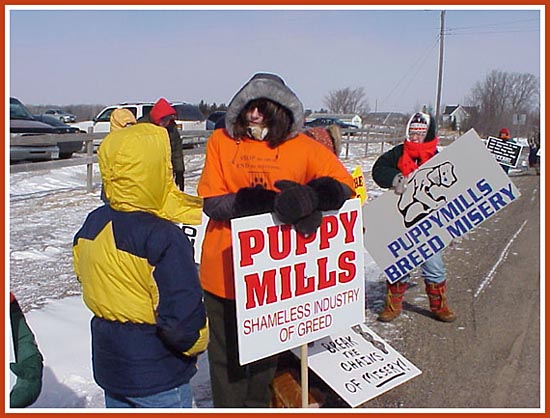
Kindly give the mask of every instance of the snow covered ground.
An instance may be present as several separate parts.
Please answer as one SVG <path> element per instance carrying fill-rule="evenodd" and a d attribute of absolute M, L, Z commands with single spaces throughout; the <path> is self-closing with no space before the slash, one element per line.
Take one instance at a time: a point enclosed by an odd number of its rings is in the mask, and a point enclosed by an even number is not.
<path fill-rule="evenodd" d="M 11 174 L 6 188 L 9 192 L 9 217 L 6 221 L 9 232 L 9 244 L 7 248 L 9 259 L 8 271 L 10 288 L 17 297 L 31 327 L 36 335 L 39 346 L 45 358 L 44 383 L 42 393 L 32 408 L 43 408 L 49 412 L 53 408 L 103 408 L 103 392 L 94 382 L 91 371 L 89 321 L 91 314 L 82 303 L 80 288 L 73 272 L 71 254 L 72 238 L 90 211 L 102 204 L 99 197 L 100 176 L 96 165 L 94 175 L 94 192 L 86 193 L 86 165 L 51 170 Z M 378 311 L 383 303 L 385 288 L 382 273 L 366 252 L 364 276 L 367 294 L 367 324 L 392 345 L 398 330 L 391 324 L 382 328 L 376 326 L 374 312 Z M 366 157 L 364 145 L 350 146 L 349 158 L 341 160 L 350 171 L 360 164 L 365 175 L 369 199 L 374 199 L 384 191 L 374 184 L 370 175 L 372 165 L 380 152 L 380 144 L 370 146 Z M 202 355 L 199 360 L 199 371 L 192 381 L 196 406 L 200 408 L 212 407 L 211 403 L 206 356 Z M 196 195 L 196 186 L 204 161 L 204 154 L 185 156 L 186 172 L 186 192 Z"/>

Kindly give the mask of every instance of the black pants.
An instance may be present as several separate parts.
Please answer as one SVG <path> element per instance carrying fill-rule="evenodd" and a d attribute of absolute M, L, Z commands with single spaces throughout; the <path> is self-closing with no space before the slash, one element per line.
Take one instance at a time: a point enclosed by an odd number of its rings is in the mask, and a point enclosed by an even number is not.
<path fill-rule="evenodd" d="M 214 408 L 240 408 L 249 407 L 256 408 L 269 407 L 272 394 L 270 384 L 274 376 L 277 364 L 277 356 L 273 356 L 240 366 L 238 358 L 236 311 L 235 301 L 218 297 L 205 291 L 204 298 L 209 320 L 210 341 L 208 347 L 208 357 Z"/>

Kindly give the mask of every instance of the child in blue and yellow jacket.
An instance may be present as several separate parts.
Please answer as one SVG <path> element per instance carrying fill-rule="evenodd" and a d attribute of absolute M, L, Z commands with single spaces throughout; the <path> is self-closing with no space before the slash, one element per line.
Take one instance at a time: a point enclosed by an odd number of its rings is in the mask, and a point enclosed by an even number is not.
<path fill-rule="evenodd" d="M 175 223 L 199 224 L 201 219 L 202 198 L 187 195 L 178 190 L 172 178 L 169 140 L 165 129 L 149 123 L 143 123 L 113 132 L 104 139 L 98 151 L 99 163 L 105 195 L 109 203 L 91 212 L 74 238 L 73 247 L 74 270 L 81 284 L 84 302 L 94 315 L 91 321 L 93 374 L 97 384 L 105 390 L 105 407 L 118 408 L 151 407 L 155 408 L 192 407 L 190 380 L 196 372 L 197 355 L 205 350 L 208 342 L 208 328 L 202 292 L 190 242 Z"/>

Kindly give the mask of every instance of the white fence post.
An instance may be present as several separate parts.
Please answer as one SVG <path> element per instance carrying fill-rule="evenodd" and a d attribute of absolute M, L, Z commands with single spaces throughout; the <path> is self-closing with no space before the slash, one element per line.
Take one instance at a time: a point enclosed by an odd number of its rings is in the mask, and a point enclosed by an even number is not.
<path fill-rule="evenodd" d="M 86 146 L 86 153 L 89 160 L 87 164 L 87 191 L 88 193 L 92 192 L 93 186 L 93 150 L 94 146 L 92 137 L 87 139 Z M 93 133 L 93 127 L 88 127 L 88 133 Z"/>

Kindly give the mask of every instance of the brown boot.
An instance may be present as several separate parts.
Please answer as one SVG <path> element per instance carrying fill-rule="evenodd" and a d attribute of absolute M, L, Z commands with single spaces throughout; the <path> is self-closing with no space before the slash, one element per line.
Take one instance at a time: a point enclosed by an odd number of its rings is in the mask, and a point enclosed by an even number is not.
<path fill-rule="evenodd" d="M 447 303 L 446 290 L 446 281 L 439 283 L 425 283 L 426 291 L 429 298 L 430 308 L 435 318 L 440 321 L 445 322 L 452 322 L 456 320 L 456 316 L 449 307 Z"/>
<path fill-rule="evenodd" d="M 408 283 L 402 283 L 398 282 L 393 284 L 386 282 L 387 289 L 386 302 L 384 310 L 379 313 L 377 320 L 383 322 L 388 322 L 392 321 L 399 316 L 402 310 L 402 303 L 405 292 L 408 286 Z"/>

